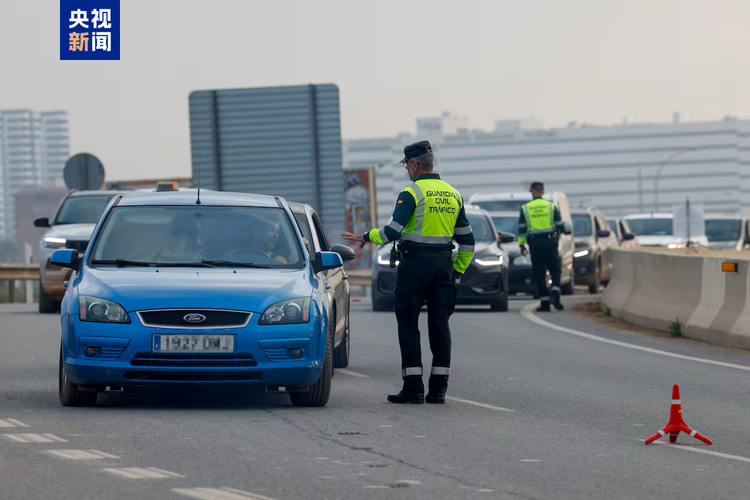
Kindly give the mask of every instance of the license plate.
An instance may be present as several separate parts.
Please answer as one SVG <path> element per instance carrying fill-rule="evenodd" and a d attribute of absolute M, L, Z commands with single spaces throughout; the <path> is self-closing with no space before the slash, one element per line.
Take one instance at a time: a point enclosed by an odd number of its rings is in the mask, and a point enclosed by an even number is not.
<path fill-rule="evenodd" d="M 234 352 L 234 335 L 218 335 L 198 334 L 188 335 L 172 334 L 164 335 L 158 334 L 153 336 L 153 352 Z"/>

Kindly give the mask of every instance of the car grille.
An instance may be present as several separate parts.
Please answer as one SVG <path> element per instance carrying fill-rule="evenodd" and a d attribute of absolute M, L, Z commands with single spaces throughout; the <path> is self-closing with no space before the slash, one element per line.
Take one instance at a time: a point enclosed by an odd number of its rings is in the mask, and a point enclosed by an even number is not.
<path fill-rule="evenodd" d="M 244 353 L 227 353 L 229 354 L 215 353 L 187 354 L 180 353 L 137 353 L 131 361 L 131 366 L 174 367 L 253 367 L 257 365 L 252 355 Z"/>
<path fill-rule="evenodd" d="M 117 360 L 124 350 L 125 350 L 126 346 L 101 346 L 100 350 L 100 354 L 98 359 L 105 360 Z"/>
<path fill-rule="evenodd" d="M 232 371 L 144 371 L 146 370 L 136 371 L 125 371 L 124 379 L 134 382 L 143 381 L 184 382 L 212 382 L 241 381 L 262 380 L 262 373 L 258 371 L 230 372 Z"/>
<path fill-rule="evenodd" d="M 88 240 L 66 240 L 66 248 L 70 249 L 74 249 L 81 253 L 85 252 L 89 242 Z"/>
<path fill-rule="evenodd" d="M 196 328 L 201 329 L 218 327 L 225 328 L 244 327 L 248 323 L 252 313 L 241 311 L 222 310 L 212 309 L 167 309 L 161 310 L 141 311 L 137 312 L 143 326 L 182 328 Z M 191 314 L 199 314 L 205 317 L 205 321 L 198 323 L 187 322 L 184 317 Z"/>

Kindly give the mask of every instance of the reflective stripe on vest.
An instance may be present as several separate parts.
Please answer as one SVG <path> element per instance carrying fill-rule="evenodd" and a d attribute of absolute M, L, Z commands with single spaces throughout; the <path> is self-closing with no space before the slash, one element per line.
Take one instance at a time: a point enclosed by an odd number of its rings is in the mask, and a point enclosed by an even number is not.
<path fill-rule="evenodd" d="M 449 244 L 453 241 L 455 223 L 462 207 L 460 194 L 447 183 L 439 179 L 420 179 L 404 189 L 414 197 L 416 208 L 411 218 L 402 231 L 402 239 L 405 240 L 431 244 Z"/>

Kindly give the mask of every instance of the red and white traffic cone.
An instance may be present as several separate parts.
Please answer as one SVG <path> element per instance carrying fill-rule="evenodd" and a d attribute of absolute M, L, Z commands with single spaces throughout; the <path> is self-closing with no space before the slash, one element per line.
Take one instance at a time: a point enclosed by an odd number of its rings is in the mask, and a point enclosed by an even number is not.
<path fill-rule="evenodd" d="M 713 441 L 687 426 L 683 419 L 682 415 L 681 404 L 678 384 L 673 384 L 672 399 L 669 421 L 666 426 L 655 434 L 646 440 L 644 444 L 649 444 L 659 438 L 665 436 L 668 432 L 670 442 L 675 442 L 680 431 L 684 432 L 695 438 L 700 440 L 709 445 L 711 445 Z"/>

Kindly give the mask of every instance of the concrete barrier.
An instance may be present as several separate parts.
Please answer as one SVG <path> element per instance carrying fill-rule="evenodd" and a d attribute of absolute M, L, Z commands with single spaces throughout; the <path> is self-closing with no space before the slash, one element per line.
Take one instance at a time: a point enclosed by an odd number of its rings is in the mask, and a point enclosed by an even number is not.
<path fill-rule="evenodd" d="M 679 320 L 683 337 L 734 347 L 750 348 L 750 261 L 745 259 L 632 250 L 614 250 L 613 255 L 613 273 L 612 278 L 602 297 L 602 304 L 609 308 L 613 316 L 635 324 L 666 331 L 672 322 Z M 722 272 L 722 262 L 738 262 L 737 272 Z"/>

